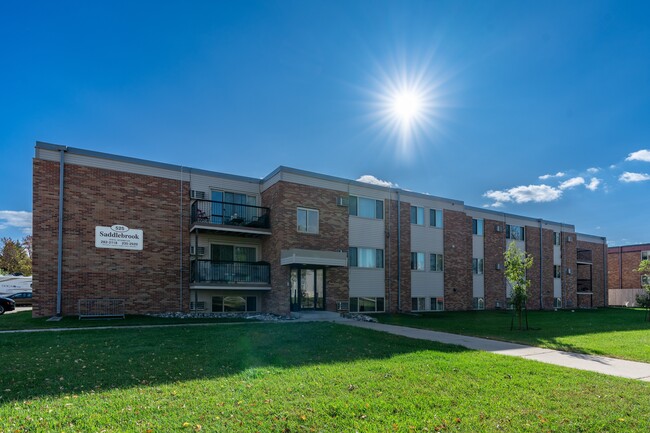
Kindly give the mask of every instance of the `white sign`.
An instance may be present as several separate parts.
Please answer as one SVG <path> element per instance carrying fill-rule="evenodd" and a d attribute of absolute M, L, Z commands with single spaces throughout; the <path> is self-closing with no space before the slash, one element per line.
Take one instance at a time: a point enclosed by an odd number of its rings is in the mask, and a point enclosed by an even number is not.
<path fill-rule="evenodd" d="M 96 226 L 95 231 L 95 246 L 98 248 L 122 249 L 133 250 L 143 250 L 143 230 L 130 229 L 126 226 L 117 224 L 110 227 Z"/>

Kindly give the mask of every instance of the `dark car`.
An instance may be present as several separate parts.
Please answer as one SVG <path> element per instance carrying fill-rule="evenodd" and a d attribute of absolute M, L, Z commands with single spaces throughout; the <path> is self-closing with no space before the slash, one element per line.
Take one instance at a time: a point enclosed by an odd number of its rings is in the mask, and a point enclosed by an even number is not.
<path fill-rule="evenodd" d="M 32 292 L 20 292 L 6 296 L 6 298 L 12 299 L 15 303 L 16 306 L 31 306 L 32 304 Z"/>
<path fill-rule="evenodd" d="M 12 299 L 1 297 L 0 298 L 0 315 L 4 314 L 5 311 L 11 311 L 15 310 L 15 303 Z"/>

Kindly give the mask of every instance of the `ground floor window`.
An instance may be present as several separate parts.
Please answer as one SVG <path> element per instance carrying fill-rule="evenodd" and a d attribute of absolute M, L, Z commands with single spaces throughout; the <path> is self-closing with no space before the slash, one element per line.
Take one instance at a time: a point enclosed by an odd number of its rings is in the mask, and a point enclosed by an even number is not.
<path fill-rule="evenodd" d="M 444 311 L 444 298 L 442 297 L 432 297 L 431 300 L 431 310 L 436 311 Z"/>
<path fill-rule="evenodd" d="M 473 300 L 473 305 L 474 309 L 479 310 L 484 310 L 485 306 L 484 298 L 480 297 L 474 297 Z"/>
<path fill-rule="evenodd" d="M 191 300 L 190 305 L 190 310 L 205 310 L 205 303 L 204 301 L 200 301 L 196 302 L 196 308 L 195 307 L 195 302 Z"/>
<path fill-rule="evenodd" d="M 253 312 L 257 311 L 257 296 L 212 296 L 212 312 Z"/>
<path fill-rule="evenodd" d="M 426 298 L 422 297 L 416 297 L 412 298 L 412 311 L 424 311 L 426 310 L 426 306 L 425 301 L 426 303 Z"/>
<path fill-rule="evenodd" d="M 350 297 L 349 310 L 351 312 L 384 312 L 384 297 Z"/>

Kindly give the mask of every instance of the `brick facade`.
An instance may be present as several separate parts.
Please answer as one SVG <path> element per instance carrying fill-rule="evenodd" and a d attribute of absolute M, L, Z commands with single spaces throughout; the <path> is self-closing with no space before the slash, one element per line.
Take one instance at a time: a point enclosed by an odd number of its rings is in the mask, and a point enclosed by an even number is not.
<path fill-rule="evenodd" d="M 385 200 L 387 232 L 386 246 L 385 275 L 386 287 L 385 308 L 386 312 L 411 312 L 411 276 L 410 263 L 411 241 L 410 204 L 406 202 L 400 201 L 399 225 L 397 209 L 398 202 L 394 200 Z M 398 303 L 398 293 L 402 301 Z M 397 229 L 400 225 L 399 236 Z M 400 264 L 398 272 L 398 260 Z M 398 282 L 398 273 L 400 277 Z"/>
<path fill-rule="evenodd" d="M 607 260 L 608 286 L 609 289 L 641 289 L 641 277 L 637 270 L 641 261 L 641 251 L 650 251 L 650 244 L 642 244 L 629 246 L 613 247 L 608 248 Z"/>
<path fill-rule="evenodd" d="M 468 310 L 473 308 L 472 247 L 472 218 L 462 212 L 447 210 L 444 213 L 444 255 L 445 259 L 444 278 L 444 289 L 445 309 L 450 311 L 459 310 Z"/>
<path fill-rule="evenodd" d="M 506 240 L 505 223 L 493 220 L 484 219 L 484 273 L 485 309 L 505 308 L 506 304 L 506 281 L 503 268 Z"/>
<path fill-rule="evenodd" d="M 64 179 L 64 200 L 62 274 L 62 315 L 74 315 L 78 313 L 78 300 L 88 298 L 116 298 L 125 299 L 126 314 L 135 314 L 187 310 L 189 305 L 189 183 L 169 179 L 66 164 Z M 59 163 L 34 159 L 34 246 L 34 303 L 33 316 L 40 317 L 56 314 L 59 177 Z M 95 248 L 95 227 L 122 224 L 131 228 L 143 230 L 144 246 L 142 251 Z"/>
<path fill-rule="evenodd" d="M 575 233 L 569 233 L 563 232 L 561 237 L 562 265 L 562 296 L 564 308 L 573 308 L 577 307 L 577 242 Z M 569 274 L 568 269 L 571 273 Z"/>
<path fill-rule="evenodd" d="M 270 208 L 272 236 L 264 238 L 262 243 L 263 259 L 271 263 L 271 280 L 272 290 L 264 295 L 262 300 L 263 310 L 287 315 L 290 310 L 290 266 L 281 266 L 281 250 L 296 248 L 336 252 L 348 250 L 348 207 L 337 206 L 336 201 L 342 194 L 336 191 L 288 182 L 280 181 L 262 193 L 262 203 Z M 349 291 L 348 284 L 348 267 L 331 267 L 326 269 L 326 310 L 335 311 L 337 300 L 347 300 Z M 301 233 L 297 231 L 297 207 L 319 210 L 319 234 Z"/>
<path fill-rule="evenodd" d="M 540 227 L 530 226 L 526 226 L 526 235 L 525 239 L 526 249 L 526 253 L 530 254 L 533 258 L 533 263 L 527 274 L 527 278 L 531 281 L 527 303 L 527 309 L 547 309 L 552 308 L 553 304 L 553 230 L 545 229 L 542 228 L 540 234 Z"/>

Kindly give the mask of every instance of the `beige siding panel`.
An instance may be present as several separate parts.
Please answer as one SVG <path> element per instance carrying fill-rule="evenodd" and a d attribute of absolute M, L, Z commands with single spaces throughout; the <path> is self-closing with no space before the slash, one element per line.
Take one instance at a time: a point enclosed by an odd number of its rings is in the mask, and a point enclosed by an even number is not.
<path fill-rule="evenodd" d="M 302 175 L 294 173 L 282 173 L 282 180 L 284 181 L 310 186 L 344 192 L 347 194 L 348 186 L 347 182 L 338 182 L 330 180 L 323 179 L 315 177 Z"/>
<path fill-rule="evenodd" d="M 444 234 L 442 229 L 426 226 L 415 225 L 411 224 L 411 248 L 413 252 L 427 252 L 427 267 L 428 265 L 428 253 L 443 253 L 444 249 Z"/>
<path fill-rule="evenodd" d="M 440 272 L 433 272 L 411 271 L 411 291 L 412 297 L 427 297 L 431 296 L 436 297 L 440 297 L 444 296 L 444 273 Z"/>
<path fill-rule="evenodd" d="M 374 188 L 367 187 L 365 188 L 361 186 L 357 185 L 349 185 L 349 194 L 356 196 L 369 198 L 383 200 L 389 198 L 389 192 L 386 190 L 382 190 Z"/>
<path fill-rule="evenodd" d="M 282 177 L 281 173 L 276 173 L 275 175 L 263 182 L 263 183 L 260 188 L 261 191 L 264 191 L 274 185 L 282 179 Z"/>
<path fill-rule="evenodd" d="M 562 282 L 561 278 L 554 278 L 553 286 L 554 294 L 554 298 L 561 298 L 562 296 Z"/>
<path fill-rule="evenodd" d="M 484 297 L 485 295 L 484 282 L 484 275 L 473 275 L 473 297 Z"/>
<path fill-rule="evenodd" d="M 250 238 L 227 236 L 211 235 L 201 233 L 198 238 L 198 247 L 205 247 L 205 255 L 199 257 L 199 259 L 207 260 L 210 259 L 210 245 L 214 244 L 231 245 L 238 246 L 255 247 L 257 251 L 257 260 L 263 260 L 261 240 L 254 238 Z M 193 234 L 190 237 L 190 244 L 195 246 L 195 238 Z"/>
<path fill-rule="evenodd" d="M 559 245 L 554 245 L 553 248 L 553 261 L 554 265 L 560 265 L 562 264 L 561 253 L 561 246 Z"/>
<path fill-rule="evenodd" d="M 349 221 L 349 246 L 385 249 L 385 225 L 384 220 L 373 219 L 350 216 Z"/>
<path fill-rule="evenodd" d="M 425 208 L 428 214 L 428 209 L 433 209 L 452 210 L 462 212 L 464 211 L 464 205 L 459 201 L 447 200 L 441 199 L 431 196 L 432 197 L 418 196 L 411 196 L 407 194 L 401 194 L 401 201 L 409 203 L 413 206 L 416 206 Z"/>
<path fill-rule="evenodd" d="M 472 242 L 473 250 L 472 257 L 475 258 L 484 258 L 484 236 L 472 235 Z"/>
<path fill-rule="evenodd" d="M 172 170 L 151 166 L 109 159 L 99 158 L 85 155 L 81 155 L 70 153 L 65 153 L 65 164 L 69 164 L 110 170 L 129 173 L 159 177 L 176 180 L 181 179 L 181 174 L 180 170 Z M 56 151 L 42 149 L 38 149 L 37 155 L 40 159 L 59 162 L 60 158 L 60 152 Z M 182 176 L 185 181 L 190 179 L 189 173 L 185 171 Z"/>
<path fill-rule="evenodd" d="M 385 297 L 385 276 L 384 269 L 368 269 L 350 268 L 349 275 L 349 297 L 356 297 L 363 296 L 372 297 Z"/>

